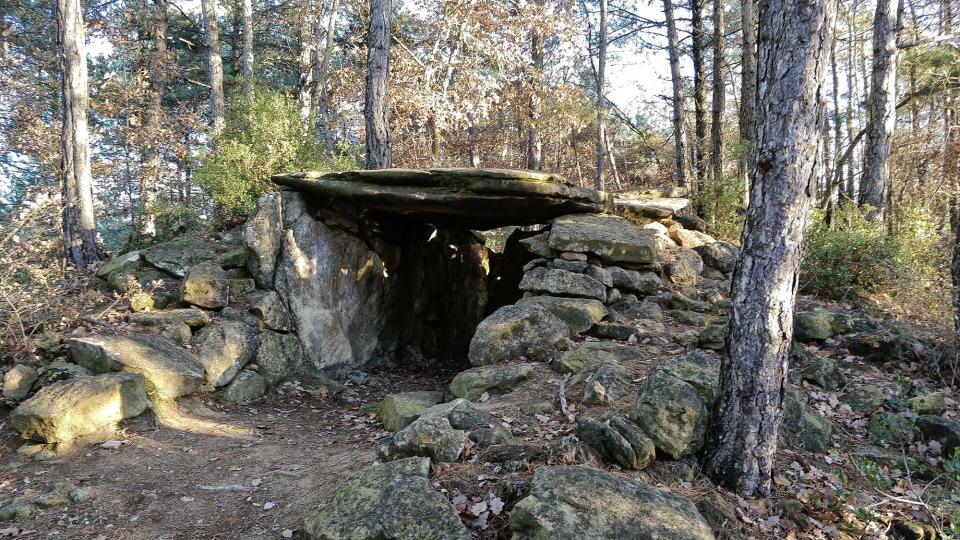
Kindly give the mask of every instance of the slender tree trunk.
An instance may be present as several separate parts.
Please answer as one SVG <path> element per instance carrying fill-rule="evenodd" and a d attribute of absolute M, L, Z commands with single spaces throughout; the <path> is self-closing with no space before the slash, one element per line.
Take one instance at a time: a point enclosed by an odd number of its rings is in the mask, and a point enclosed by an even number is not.
<path fill-rule="evenodd" d="M 725 25 L 722 0 L 713 0 L 713 61 L 712 86 L 711 133 L 711 180 L 713 184 L 713 189 L 718 192 L 722 189 L 723 181 L 723 115 L 725 104 L 725 93 L 723 73 L 724 69 L 724 29 Z"/>
<path fill-rule="evenodd" d="M 890 191 L 890 156 L 896 120 L 896 100 L 897 38 L 901 24 L 903 4 L 895 0 L 877 0 L 874 22 L 873 51 L 873 64 L 869 103 L 865 169 L 861 187 L 861 204 L 872 206 L 867 218 L 876 221 L 883 220 Z"/>
<path fill-rule="evenodd" d="M 741 254 L 733 278 L 733 298 L 725 356 L 721 362 L 720 393 L 708 439 L 704 468 L 715 481 L 745 496 L 769 495 L 782 410 L 788 358 L 792 342 L 794 305 L 797 289 L 801 244 L 820 167 L 818 160 L 819 130 L 824 112 L 824 79 L 832 40 L 836 0 L 766 0 L 760 4 L 756 148 L 754 179 L 742 240 Z"/>
<path fill-rule="evenodd" d="M 753 0 L 741 0 L 742 42 L 741 89 L 741 96 L 739 120 L 739 132 L 742 148 L 741 157 L 739 161 L 739 173 L 744 185 L 744 209 L 749 204 L 750 174 L 753 165 L 752 160 L 756 119 L 755 105 L 757 84 L 756 61 L 756 24 Z"/>
<path fill-rule="evenodd" d="M 529 102 L 526 159 L 526 168 L 532 170 L 539 170 L 541 166 L 543 146 L 542 141 L 542 135 L 540 131 L 541 101 L 540 93 L 544 67 L 544 48 L 542 31 L 535 23 L 531 30 L 531 55 L 532 61 Z M 538 0 L 536 5 L 543 6 L 543 2 Z"/>
<path fill-rule="evenodd" d="M 63 206 L 62 223 L 65 256 L 68 262 L 80 269 L 102 259 L 97 238 L 93 199 L 87 111 L 89 107 L 88 80 L 85 51 L 85 30 L 80 0 L 57 0 L 57 10 L 62 78 L 62 137 L 61 142 L 62 160 L 61 165 Z"/>
<path fill-rule="evenodd" d="M 668 44 L 668 51 L 670 64 L 673 93 L 673 124 L 675 144 L 675 164 L 676 170 L 675 175 L 677 186 L 686 186 L 683 114 L 684 103 L 682 89 L 683 82 L 681 77 L 679 63 L 678 37 L 673 9 L 672 0 L 663 0 L 663 5 L 667 28 Z"/>
<path fill-rule="evenodd" d="M 253 17 L 252 0 L 242 0 L 243 35 L 242 66 L 243 88 L 244 95 L 248 101 L 252 101 L 254 96 L 254 62 L 253 39 Z"/>
<path fill-rule="evenodd" d="M 225 97 L 223 83 L 223 67 L 220 49 L 216 11 L 217 0 L 201 0 L 201 8 L 207 48 L 209 84 L 210 88 L 209 98 L 211 117 L 211 131 L 214 136 L 219 135 L 225 125 Z"/>
<path fill-rule="evenodd" d="M 167 19 L 167 0 L 154 0 L 153 21 L 152 29 L 153 37 L 153 47 L 148 60 L 149 86 L 147 99 L 146 122 L 146 131 L 148 138 L 140 179 L 140 200 L 141 212 L 139 232 L 142 239 L 150 239 L 156 236 L 156 222 L 154 210 L 157 197 L 157 187 L 159 182 L 161 169 L 161 149 L 162 143 L 161 130 L 163 110 L 162 101 L 166 83 L 166 72 L 167 50 L 166 41 Z"/>
<path fill-rule="evenodd" d="M 833 125 L 835 154 L 833 158 L 839 162 L 842 136 L 841 119 L 841 112 L 839 98 L 839 81 L 836 54 L 836 40 L 833 41 L 831 52 L 831 77 L 832 81 L 831 92 L 833 107 Z M 834 201 L 839 201 L 841 196 L 838 192 L 834 198 L 836 190 L 842 183 L 842 168 L 837 166 L 835 170 L 828 166 L 825 166 L 826 175 L 830 183 L 829 188 L 826 217 L 827 223 L 832 223 Z"/>
<path fill-rule="evenodd" d="M 314 66 L 313 61 L 315 40 L 314 39 L 314 9 L 313 0 L 301 0 L 299 37 L 298 78 L 297 92 L 300 118 L 305 129 L 309 126 L 312 104 L 313 78 Z"/>
<path fill-rule="evenodd" d="M 330 65 L 333 49 L 336 18 L 339 7 L 339 0 L 332 0 L 327 20 L 322 58 L 317 79 L 316 105 L 317 115 L 317 126 L 323 138 L 325 150 L 329 152 L 333 152 L 333 139 L 332 132 L 329 128 L 329 111 L 327 101 L 328 85 L 330 70 Z"/>
<path fill-rule="evenodd" d="M 848 27 L 847 58 L 847 108 L 846 113 L 847 135 L 848 144 L 853 144 L 854 132 L 854 116 L 855 98 L 859 92 L 855 74 L 854 57 L 854 41 L 853 22 L 859 2 L 854 2 L 852 14 L 848 13 L 846 18 Z M 854 170 L 854 159 L 847 159 L 847 179 L 845 190 L 847 201 L 856 204 L 856 194 Z"/>
<path fill-rule="evenodd" d="M 366 169 L 384 169 L 392 166 L 392 147 L 388 114 L 392 7 L 392 0 L 371 0 L 371 17 L 368 36 L 367 70 L 365 96 L 366 165 Z"/>
<path fill-rule="evenodd" d="M 596 102 L 597 124 L 596 149 L 596 169 L 595 188 L 599 190 L 605 190 L 604 176 L 605 148 L 605 113 L 604 95 L 607 40 L 607 0 L 599 0 L 600 14 L 598 41 L 598 60 L 595 80 L 596 84 Z"/>
<path fill-rule="evenodd" d="M 692 18 L 692 59 L 694 71 L 694 144 L 693 163 L 695 171 L 697 195 L 697 214 L 703 215 L 704 196 L 707 170 L 706 149 L 706 72 L 705 52 L 707 47 L 707 36 L 704 28 L 703 13 L 705 0 L 691 0 Z"/>

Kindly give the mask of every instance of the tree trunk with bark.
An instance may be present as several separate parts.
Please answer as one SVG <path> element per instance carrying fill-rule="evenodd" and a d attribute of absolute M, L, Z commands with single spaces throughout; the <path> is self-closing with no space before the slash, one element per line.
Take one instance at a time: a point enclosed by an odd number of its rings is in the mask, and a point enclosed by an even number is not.
<path fill-rule="evenodd" d="M 679 64 L 678 38 L 672 0 L 663 0 L 663 5 L 667 28 L 668 48 L 673 94 L 672 101 L 674 138 L 675 142 L 675 164 L 676 170 L 675 175 L 677 186 L 686 186 L 685 156 L 684 143 L 683 114 L 683 104 L 682 81 Z"/>
<path fill-rule="evenodd" d="M 253 39 L 253 17 L 252 0 L 242 0 L 243 38 L 243 46 L 241 59 L 244 95 L 248 101 L 252 101 L 254 96 L 254 62 Z"/>
<path fill-rule="evenodd" d="M 715 408 L 704 461 L 705 471 L 718 483 L 744 496 L 769 495 L 782 411 L 787 365 L 792 341 L 794 304 L 797 290 L 801 245 L 820 168 L 818 147 L 824 112 L 824 79 L 832 40 L 836 0 L 766 0 L 760 4 L 759 28 L 757 118 L 754 180 L 742 240 L 741 254 L 733 277 L 731 314 L 725 355 L 721 364 L 719 399 Z"/>
<path fill-rule="evenodd" d="M 368 35 L 367 68 L 364 111 L 366 140 L 366 169 L 383 169 L 392 167 L 392 147 L 388 114 L 392 8 L 392 0 L 371 0 L 371 16 Z"/>
<path fill-rule="evenodd" d="M 600 16 L 598 42 L 598 59 L 595 79 L 596 85 L 596 101 L 597 123 L 596 146 L 596 169 L 595 188 L 599 190 L 605 190 L 604 175 L 604 166 L 606 157 L 605 132 L 605 110 L 604 95 L 607 39 L 607 0 L 599 0 L 600 10 Z"/>
<path fill-rule="evenodd" d="M 703 216 L 704 189 L 707 169 L 706 152 L 706 74 L 705 52 L 707 45 L 707 36 L 704 29 L 703 13 L 705 0 L 691 0 L 692 18 L 692 58 L 694 73 L 694 140 L 693 165 L 696 181 L 696 188 L 699 192 L 697 199 L 697 213 Z"/>
<path fill-rule="evenodd" d="M 757 85 L 756 60 L 756 24 L 753 0 L 741 0 L 742 44 L 741 89 L 741 99 L 739 115 L 739 133 L 742 147 L 742 151 L 739 163 L 739 173 L 744 185 L 744 208 L 749 204 L 750 176 L 752 161 L 756 118 L 755 104 Z"/>
<path fill-rule="evenodd" d="M 333 138 L 330 126 L 329 111 L 327 101 L 328 84 L 330 71 L 330 65 L 333 49 L 336 18 L 339 8 L 339 0 L 332 0 L 327 19 L 322 57 L 318 72 L 315 97 L 317 115 L 316 122 L 324 143 L 325 151 L 333 152 Z"/>
<path fill-rule="evenodd" d="M 541 102 L 540 92 L 545 60 L 544 51 L 543 35 L 541 30 L 537 25 L 533 25 L 531 32 L 531 57 L 532 63 L 531 70 L 526 152 L 526 168 L 532 170 L 539 170 L 541 166 L 543 146 L 540 130 Z M 538 1 L 538 6 L 542 6 L 544 2 Z"/>
<path fill-rule="evenodd" d="M 865 168 L 861 186 L 861 204 L 872 206 L 867 218 L 874 221 L 883 221 L 890 189 L 890 158 L 893 134 L 896 121 L 896 100 L 897 38 L 901 26 L 902 4 L 897 0 L 877 0 L 874 22 L 873 49 L 873 63 L 869 102 Z"/>
<path fill-rule="evenodd" d="M 166 40 L 168 0 L 154 0 L 154 8 L 152 14 L 152 38 L 153 44 L 148 60 L 149 87 L 148 89 L 145 128 L 148 138 L 140 179 L 140 214 L 139 233 L 142 239 L 153 239 L 156 235 L 156 220 L 154 211 L 161 168 L 161 151 L 162 99 L 166 84 L 166 72 L 167 50 Z"/>
<path fill-rule="evenodd" d="M 87 114 L 89 106 L 88 81 L 85 47 L 85 30 L 80 0 L 57 0 L 58 27 L 62 76 L 62 118 L 61 163 L 63 208 L 62 217 L 64 252 L 67 261 L 78 268 L 83 268 L 102 259 L 98 244 L 93 201 L 92 182 Z"/>
<path fill-rule="evenodd" d="M 313 63 L 315 46 L 314 31 L 314 9 L 313 0 L 301 0 L 299 36 L 298 73 L 297 96 L 301 122 L 305 129 L 309 126 L 312 109 L 313 75 L 314 69 Z"/>
<path fill-rule="evenodd" d="M 211 117 L 211 131 L 214 136 L 219 135 L 225 125 L 225 97 L 223 83 L 223 65 L 221 56 L 216 11 L 216 0 L 201 0 L 201 7 L 206 43 L 208 63 L 209 91 L 209 98 Z"/>
<path fill-rule="evenodd" d="M 711 180 L 713 184 L 713 189 L 718 191 L 722 188 L 723 178 L 723 115 L 725 104 L 725 93 L 723 72 L 725 68 L 724 53 L 724 31 L 725 21 L 722 0 L 713 0 L 713 43 L 712 96 L 711 119 Z"/>

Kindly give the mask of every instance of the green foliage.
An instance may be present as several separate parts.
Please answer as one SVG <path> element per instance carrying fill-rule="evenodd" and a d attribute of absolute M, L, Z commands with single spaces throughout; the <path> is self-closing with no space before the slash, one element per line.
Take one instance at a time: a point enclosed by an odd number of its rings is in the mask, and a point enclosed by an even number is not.
<path fill-rule="evenodd" d="M 805 240 L 803 262 L 801 266 L 801 288 L 808 293 L 840 297 L 857 290 L 870 293 L 885 292 L 895 297 L 905 290 L 921 290 L 935 279 L 938 266 L 937 245 L 938 237 L 932 231 L 932 221 L 927 213 L 904 211 L 897 217 L 902 225 L 895 233 L 888 232 L 883 223 L 866 220 L 868 209 L 848 204 L 843 204 L 835 209 L 833 226 L 827 224 L 821 212 L 814 212 Z"/>
<path fill-rule="evenodd" d="M 702 216 L 706 222 L 710 232 L 716 236 L 728 239 L 739 239 L 743 227 L 744 219 L 743 195 L 746 188 L 742 178 L 738 177 L 725 178 L 721 185 L 707 185 L 700 203 L 703 209 Z"/>
<path fill-rule="evenodd" d="M 299 117 L 296 100 L 284 94 L 261 87 L 253 101 L 240 98 L 232 100 L 227 109 L 229 113 L 224 131 L 213 141 L 213 150 L 202 158 L 196 172 L 197 181 L 205 187 L 225 214 L 224 218 L 228 221 L 240 218 L 251 211 L 258 196 L 277 187 L 270 182 L 270 176 L 279 172 L 302 170 L 332 171 L 356 167 L 351 158 L 323 158 L 313 130 L 304 127 Z"/>
<path fill-rule="evenodd" d="M 172 239 L 186 232 L 201 231 L 204 227 L 204 223 L 198 212 L 198 205 L 174 201 L 162 197 L 153 204 L 156 222 L 156 242 L 162 242 Z"/>

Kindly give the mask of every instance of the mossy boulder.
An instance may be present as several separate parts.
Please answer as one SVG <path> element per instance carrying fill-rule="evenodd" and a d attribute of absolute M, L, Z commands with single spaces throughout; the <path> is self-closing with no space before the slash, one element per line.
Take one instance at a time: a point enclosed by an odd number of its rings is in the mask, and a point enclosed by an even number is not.
<path fill-rule="evenodd" d="M 429 480 L 430 459 L 414 457 L 366 467 L 355 474 L 336 490 L 332 498 L 317 509 L 305 520 L 304 529 L 307 538 L 317 540 L 341 539 L 362 540 L 380 540 L 384 539 L 409 540 L 431 539 L 442 540 L 469 540 L 472 536 L 460 520 L 456 511 L 444 495 L 434 489 Z"/>
<path fill-rule="evenodd" d="M 487 446 L 504 442 L 510 438 L 510 432 L 501 426 L 493 416 L 476 408 L 472 403 L 462 398 L 447 403 L 436 405 L 426 410 L 414 421 L 388 438 L 381 441 L 378 447 L 378 454 L 380 458 L 387 461 L 414 456 L 425 456 L 439 462 L 457 462 L 464 449 L 468 437 L 482 448 Z"/>
<path fill-rule="evenodd" d="M 229 279 L 222 268 L 212 263 L 201 263 L 192 267 L 183 282 L 181 298 L 185 303 L 208 309 L 219 309 L 226 306 L 229 301 Z"/>
<path fill-rule="evenodd" d="M 704 401 L 699 391 L 693 386 L 662 370 L 658 370 L 641 387 L 638 398 L 629 412 L 629 418 L 643 429 L 659 450 L 675 459 L 698 452 L 704 445 L 711 405 Z"/>
<path fill-rule="evenodd" d="M 886 400 L 886 390 L 882 386 L 875 384 L 864 384 L 855 387 L 840 395 L 839 400 L 843 403 L 847 404 L 855 412 L 862 414 L 869 414 L 880 408 Z"/>
<path fill-rule="evenodd" d="M 536 306 L 548 311 L 565 322 L 573 332 L 580 333 L 587 331 L 596 323 L 602 320 L 608 312 L 606 307 L 598 300 L 582 298 L 571 298 L 547 296 L 532 296 L 521 299 L 516 304 Z"/>
<path fill-rule="evenodd" d="M 803 341 L 821 341 L 843 333 L 849 332 L 853 327 L 852 319 L 847 314 L 828 310 L 797 311 L 794 316 L 794 338 Z"/>
<path fill-rule="evenodd" d="M 908 401 L 908 405 L 913 412 L 922 415 L 934 415 L 941 414 L 948 408 L 943 394 L 939 392 L 929 392 L 912 397 Z"/>
<path fill-rule="evenodd" d="M 831 445 L 832 422 L 807 404 L 806 397 L 801 390 L 789 386 L 785 391 L 784 404 L 784 417 L 783 424 L 787 431 L 793 436 L 800 447 L 807 450 L 822 453 L 828 451 Z"/>
<path fill-rule="evenodd" d="M 259 398 L 265 394 L 267 390 L 267 383 L 266 379 L 256 372 L 248 370 L 242 370 L 235 376 L 229 384 L 217 393 L 217 399 L 226 403 L 242 403 L 251 401 Z"/>
<path fill-rule="evenodd" d="M 923 435 L 925 439 L 938 441 L 941 445 L 941 454 L 944 456 L 952 457 L 957 449 L 960 448 L 960 422 L 936 415 L 922 415 L 917 418 L 915 425 Z"/>
<path fill-rule="evenodd" d="M 898 447 L 908 445 L 913 441 L 914 420 L 915 416 L 908 413 L 878 412 L 872 415 L 867 427 L 868 440 L 873 444 L 881 446 L 893 446 Z"/>
<path fill-rule="evenodd" d="M 600 363 L 595 370 L 584 378 L 583 402 L 589 404 L 612 404 L 624 398 L 630 390 L 631 384 L 631 378 L 629 372 L 618 363 L 609 361 Z"/>
<path fill-rule="evenodd" d="M 801 371 L 801 375 L 804 380 L 811 382 L 826 390 L 836 390 L 845 384 L 845 378 L 835 360 L 817 355 L 813 355 L 807 364 Z"/>
<path fill-rule="evenodd" d="M 276 385 L 282 383 L 299 371 L 304 362 L 301 344 L 297 336 L 293 334 L 287 334 L 265 330 L 259 334 L 259 344 L 254 362 L 259 366 L 259 371 L 267 380 L 270 385 Z"/>
<path fill-rule="evenodd" d="M 204 367 L 207 382 L 217 388 L 227 385 L 256 354 L 258 343 L 257 332 L 251 327 L 237 321 L 222 320 L 206 327 L 196 335 L 196 353 Z"/>
<path fill-rule="evenodd" d="M 399 431 L 414 421 L 426 410 L 439 403 L 443 400 L 443 392 L 437 391 L 415 391 L 387 395 L 377 406 L 376 413 L 386 429 L 392 432 Z"/>
<path fill-rule="evenodd" d="M 570 373 L 575 374 L 606 362 L 616 362 L 616 356 L 610 352 L 600 349 L 581 345 L 573 349 L 566 351 L 558 358 L 551 362 L 550 367 L 555 371 L 562 374 Z"/>
<path fill-rule="evenodd" d="M 508 305 L 498 309 L 479 324 L 469 346 L 468 357 L 472 365 L 479 366 L 504 363 L 525 356 L 532 359 L 545 359 L 550 353 L 550 349 L 566 345 L 571 331 L 565 322 L 548 311 L 534 306 L 524 305 Z"/>
<path fill-rule="evenodd" d="M 469 369 L 456 375 L 450 385 L 450 389 L 454 396 L 471 400 L 476 400 L 485 392 L 492 390 L 508 390 L 531 375 L 534 369 L 534 364 L 525 363 L 523 364 L 484 366 Z"/>
<path fill-rule="evenodd" d="M 655 446 L 652 440 L 637 426 L 617 413 L 610 411 L 606 411 L 599 420 L 584 416 L 579 418 L 577 424 L 577 437 L 584 443 L 592 447 L 605 462 L 617 464 L 628 469 L 641 470 L 650 465 L 655 459 Z"/>

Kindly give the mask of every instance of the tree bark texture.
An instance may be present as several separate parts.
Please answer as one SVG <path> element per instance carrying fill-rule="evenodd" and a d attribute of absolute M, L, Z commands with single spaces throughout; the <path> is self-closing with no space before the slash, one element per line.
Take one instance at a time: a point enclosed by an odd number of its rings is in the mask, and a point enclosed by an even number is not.
<path fill-rule="evenodd" d="M 388 113 L 389 95 L 390 50 L 391 46 L 390 38 L 392 14 L 391 0 L 371 0 L 371 16 L 368 37 L 367 71 L 365 97 L 366 169 L 382 169 L 392 167 L 392 153 Z"/>
<path fill-rule="evenodd" d="M 541 168 L 543 145 L 540 131 L 541 103 L 540 93 L 544 67 L 544 47 L 542 31 L 535 23 L 531 29 L 531 56 L 532 64 L 531 68 L 530 87 L 526 151 L 527 149 L 526 168 L 532 170 L 537 170 Z M 542 6 L 542 1 L 537 4 Z"/>
<path fill-rule="evenodd" d="M 334 40 L 336 18 L 339 8 L 339 0 L 332 0 L 327 19 L 322 57 L 317 76 L 315 107 L 317 116 L 316 120 L 318 129 L 322 136 L 325 150 L 329 152 L 333 152 L 333 134 L 330 128 L 329 111 L 327 100 L 328 85 Z"/>
<path fill-rule="evenodd" d="M 867 218 L 876 221 L 883 220 L 890 191 L 890 159 L 893 134 L 896 121 L 896 86 L 897 42 L 903 5 L 896 0 L 877 0 L 874 22 L 873 47 L 873 63 L 870 87 L 865 167 L 861 188 L 861 204 L 872 206 Z"/>
<path fill-rule="evenodd" d="M 668 48 L 673 94 L 673 101 L 672 105 L 673 113 L 673 124 L 675 144 L 675 178 L 677 186 L 686 186 L 686 181 L 683 118 L 683 108 L 684 103 L 682 89 L 683 82 L 680 72 L 679 61 L 678 38 L 672 0 L 663 0 L 663 5 L 667 28 Z"/>
<path fill-rule="evenodd" d="M 212 133 L 215 137 L 222 131 L 225 125 L 225 97 L 223 83 L 223 65 L 221 56 L 216 11 L 216 0 L 201 0 L 201 7 L 207 50 L 209 86 L 210 86 L 209 95 Z"/>
<path fill-rule="evenodd" d="M 254 94 L 254 61 L 253 38 L 253 17 L 252 0 L 242 0 L 243 36 L 243 46 L 241 59 L 243 83 L 243 91 L 246 99 L 252 101 Z"/>
<path fill-rule="evenodd" d="M 88 80 L 85 47 L 85 30 L 80 0 L 57 0 L 57 10 L 61 65 L 62 69 L 62 118 L 61 163 L 63 208 L 62 219 L 64 251 L 67 260 L 79 269 L 101 260 L 97 239 L 92 188 L 92 179 L 87 111 L 89 107 Z"/>
<path fill-rule="evenodd" d="M 733 278 L 733 298 L 725 356 L 721 364 L 720 393 L 708 439 L 704 468 L 715 481 L 745 496 L 769 494 L 782 410 L 788 358 L 792 342 L 794 305 L 797 290 L 801 245 L 820 168 L 819 158 L 820 130 L 825 112 L 824 80 L 832 41 L 836 0 L 765 0 L 760 6 L 756 146 L 754 177 L 742 240 L 742 250 Z"/>
<path fill-rule="evenodd" d="M 742 44 L 741 89 L 741 99 L 739 115 L 739 133 L 742 147 L 742 151 L 739 164 L 740 174 L 744 184 L 744 207 L 749 203 L 750 174 L 753 164 L 753 150 L 756 119 L 755 105 L 757 85 L 756 60 L 756 48 L 757 44 L 756 23 L 753 0 L 741 0 Z"/>
<path fill-rule="evenodd" d="M 167 44 L 166 40 L 168 0 L 154 0 L 154 8 L 151 14 L 153 45 L 147 60 L 149 79 L 146 113 L 146 131 L 148 139 L 140 179 L 140 204 L 141 208 L 139 234 L 144 239 L 154 238 L 156 234 L 155 206 L 161 170 L 162 130 L 162 119 L 163 113 L 162 100 L 166 85 Z"/>
<path fill-rule="evenodd" d="M 712 44 L 713 48 L 712 93 L 711 128 L 711 180 L 713 184 L 713 189 L 718 191 L 722 188 L 723 176 L 723 115 L 725 104 L 725 93 L 723 73 L 725 68 L 724 54 L 724 33 L 725 21 L 722 0 L 713 0 L 713 23 L 714 27 Z"/>
<path fill-rule="evenodd" d="M 599 190 L 605 190 L 604 175 L 604 167 L 606 156 L 605 134 L 604 97 L 605 75 L 607 44 L 607 0 L 599 0 L 600 10 L 600 17 L 598 39 L 598 55 L 597 68 L 595 80 L 596 84 L 596 104 L 597 120 L 596 149 L 596 169 L 595 188 Z"/>
<path fill-rule="evenodd" d="M 314 30 L 314 9 L 313 0 L 301 0 L 298 58 L 298 75 L 297 94 L 300 118 L 304 128 L 308 128 L 312 109 L 313 76 L 314 68 L 313 64 L 315 47 Z"/>
<path fill-rule="evenodd" d="M 698 213 L 702 215 L 703 193 L 707 171 L 706 148 L 706 74 L 705 52 L 707 45 L 707 36 L 704 29 L 703 13 L 705 0 L 691 0 L 692 18 L 692 58 L 694 73 L 694 142 L 693 163 L 696 180 L 696 187 L 700 192 L 698 199 Z"/>

